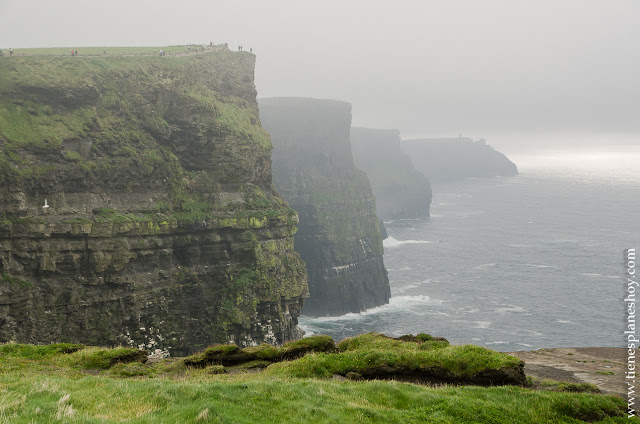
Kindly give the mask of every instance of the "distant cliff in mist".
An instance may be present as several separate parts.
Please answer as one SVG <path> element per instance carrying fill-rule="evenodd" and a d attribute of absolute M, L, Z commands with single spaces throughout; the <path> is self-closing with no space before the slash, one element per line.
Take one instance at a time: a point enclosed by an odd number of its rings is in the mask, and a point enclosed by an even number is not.
<path fill-rule="evenodd" d="M 407 154 L 402 151 L 399 130 L 393 129 L 375 129 L 351 127 L 351 141 L 354 160 L 357 168 L 365 171 L 369 178 L 376 201 L 376 208 L 379 217 L 384 220 L 393 219 L 428 217 L 432 195 L 430 183 L 426 177 L 415 169 L 411 160 Z"/>
<path fill-rule="evenodd" d="M 505 156 L 488 145 L 482 140 L 474 142 L 471 138 L 439 138 L 435 139 L 419 139 L 403 140 L 401 144 L 402 148 L 411 158 L 416 168 L 432 181 L 447 181 L 475 177 L 516 176 L 518 172 L 516 165 Z"/>
<path fill-rule="evenodd" d="M 375 207 L 375 200 L 366 174 L 354 166 L 349 136 L 351 123 L 351 105 L 345 102 L 299 98 L 272 98 L 259 100 L 261 123 L 269 133 L 274 147 L 272 157 L 273 181 L 278 191 L 299 215 L 299 227 L 295 237 L 295 249 L 305 262 L 308 270 L 310 298 L 305 301 L 303 312 L 310 315 L 337 315 L 360 311 L 387 303 L 390 297 L 389 282 L 382 258 L 383 252 L 381 234 Z"/>

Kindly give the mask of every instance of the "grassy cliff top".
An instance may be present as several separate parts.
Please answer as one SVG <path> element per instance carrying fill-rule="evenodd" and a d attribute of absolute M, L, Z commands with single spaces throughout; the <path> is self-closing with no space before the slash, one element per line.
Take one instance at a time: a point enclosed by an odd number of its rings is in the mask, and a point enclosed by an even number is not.
<path fill-rule="evenodd" d="M 78 51 L 79 56 L 96 55 L 107 55 L 111 56 L 116 55 L 157 55 L 162 50 L 168 55 L 175 55 L 195 53 L 196 48 L 199 50 L 203 49 L 207 52 L 218 50 L 227 50 L 224 46 L 217 45 L 213 46 L 203 45 L 178 45 L 174 46 L 137 46 L 133 47 L 117 46 L 79 47 L 78 46 L 41 48 L 23 48 L 13 49 L 13 57 L 38 55 L 45 56 L 70 56 L 72 49 Z M 9 48 L 0 48 L 5 56 L 9 56 Z"/>

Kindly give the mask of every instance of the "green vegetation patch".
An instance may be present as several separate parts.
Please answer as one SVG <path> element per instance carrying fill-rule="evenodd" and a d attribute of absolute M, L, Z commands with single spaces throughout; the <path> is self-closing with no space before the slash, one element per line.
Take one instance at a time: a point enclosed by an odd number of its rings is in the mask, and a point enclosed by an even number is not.
<path fill-rule="evenodd" d="M 116 364 L 110 368 L 107 372 L 109 375 L 128 378 L 129 377 L 138 377 L 145 376 L 150 377 L 156 375 L 156 370 L 140 362 L 129 362 L 127 363 L 120 363 Z"/>
<path fill-rule="evenodd" d="M 3 272 L 0 276 L 0 281 L 15 286 L 23 287 L 24 288 L 28 288 L 33 287 L 33 284 L 29 282 L 13 277 Z"/>
<path fill-rule="evenodd" d="M 310 354 L 296 360 L 275 364 L 267 368 L 266 372 L 271 375 L 279 375 L 302 378 L 327 378 L 336 375 L 345 376 L 349 373 L 356 373 L 366 378 L 404 378 L 419 381 L 485 384 L 524 384 L 525 380 L 522 361 L 512 356 L 473 345 L 451 346 L 445 341 L 406 342 L 392 339 L 381 334 L 370 333 L 341 341 L 338 345 L 340 352 L 335 354 L 323 353 Z"/>
<path fill-rule="evenodd" d="M 18 343 L 8 343 L 0 345 L 0 357 L 12 358 L 39 359 L 49 358 L 56 355 L 73 353 L 86 348 L 86 346 L 81 344 L 65 343 L 60 343 L 45 345 L 17 344 Z"/>
<path fill-rule="evenodd" d="M 588 393 L 601 393 L 600 389 L 595 384 L 587 383 L 576 383 L 562 382 L 549 379 L 538 379 L 531 377 L 527 377 L 527 386 L 538 389 L 551 390 L 555 391 L 579 393 L 587 392 Z"/>
<path fill-rule="evenodd" d="M 216 345 L 208 347 L 204 352 L 185 358 L 184 363 L 189 366 L 203 367 L 212 364 L 217 364 L 225 366 L 230 366 L 247 363 L 254 361 L 263 361 L 276 362 L 299 357 L 311 352 L 326 352 L 335 351 L 336 348 L 333 340 L 330 336 L 321 335 L 305 338 L 284 344 L 282 347 L 277 347 L 267 344 L 263 344 L 259 346 L 252 346 L 241 349 L 235 345 Z"/>
<path fill-rule="evenodd" d="M 91 347 L 76 352 L 68 356 L 68 364 L 85 369 L 108 369 L 119 363 L 142 362 L 146 362 L 147 358 L 146 352 L 140 350 L 135 348 L 121 347 L 110 349 L 104 348 Z"/>

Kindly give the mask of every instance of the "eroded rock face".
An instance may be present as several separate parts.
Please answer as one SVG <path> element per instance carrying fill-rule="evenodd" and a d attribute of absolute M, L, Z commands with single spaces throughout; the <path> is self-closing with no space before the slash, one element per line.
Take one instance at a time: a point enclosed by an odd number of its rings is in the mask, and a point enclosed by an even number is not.
<path fill-rule="evenodd" d="M 310 298 L 305 301 L 304 313 L 311 315 L 338 315 L 360 311 L 387 303 L 390 297 L 389 282 L 382 258 L 382 243 L 374 199 L 366 174 L 354 166 L 349 137 L 351 121 L 351 105 L 344 102 L 297 98 L 260 99 L 260 115 L 263 126 L 270 133 L 274 145 L 273 158 L 273 179 L 278 191 L 299 214 L 300 222 L 295 238 L 295 248 L 306 263 L 309 276 Z"/>
<path fill-rule="evenodd" d="M 99 345 L 131 345 L 152 349 L 169 349 L 172 354 L 184 355 L 199 351 L 211 343 L 233 341 L 242 346 L 266 342 L 278 344 L 301 336 L 296 321 L 308 290 L 304 265 L 292 244 L 298 218 L 272 187 L 269 136 L 260 126 L 253 79 L 254 55 L 221 49 L 201 55 L 182 57 L 39 58 L 30 56 L 0 63 L 0 340 L 33 343 L 63 341 Z"/>
<path fill-rule="evenodd" d="M 458 180 L 473 177 L 494 177 L 499 176 L 506 177 L 518 175 L 517 166 L 503 154 L 495 150 L 482 139 L 474 142 L 471 138 L 444 138 L 442 139 L 421 139 L 403 140 L 401 144 L 403 150 L 411 157 L 416 169 L 432 181 L 445 181 Z"/>
<path fill-rule="evenodd" d="M 355 164 L 357 168 L 363 170 L 369 178 L 376 201 L 376 207 L 378 215 L 382 220 L 416 218 L 424 218 L 429 217 L 430 206 L 432 195 L 430 182 L 422 174 L 415 169 L 410 158 L 401 149 L 399 131 L 394 129 L 375 129 L 352 127 L 351 132 L 351 142 Z"/>

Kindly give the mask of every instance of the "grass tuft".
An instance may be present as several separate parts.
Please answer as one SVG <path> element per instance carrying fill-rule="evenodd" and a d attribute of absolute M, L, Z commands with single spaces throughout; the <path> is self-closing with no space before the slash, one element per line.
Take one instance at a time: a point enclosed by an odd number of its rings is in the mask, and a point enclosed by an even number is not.
<path fill-rule="evenodd" d="M 145 352 L 135 348 L 121 347 L 110 349 L 104 348 L 90 347 L 71 354 L 68 359 L 70 364 L 87 369 L 108 369 L 119 363 L 140 362 L 144 362 L 148 359 Z"/>

